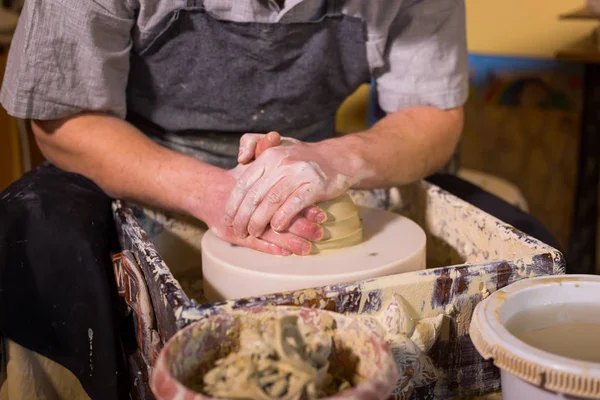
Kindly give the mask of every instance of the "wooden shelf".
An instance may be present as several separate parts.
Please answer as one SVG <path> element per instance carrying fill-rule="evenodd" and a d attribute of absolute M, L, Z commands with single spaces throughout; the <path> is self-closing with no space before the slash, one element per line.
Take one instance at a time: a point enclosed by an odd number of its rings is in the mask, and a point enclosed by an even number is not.
<path fill-rule="evenodd" d="M 564 49 L 559 50 L 556 55 L 556 58 L 560 60 L 593 63 L 600 63 L 600 51 L 596 45 L 593 37 L 590 35 L 584 38 L 570 46 Z"/>
<path fill-rule="evenodd" d="M 573 19 L 584 20 L 600 20 L 600 13 L 592 11 L 585 6 L 571 12 L 566 13 L 559 16 L 560 19 L 568 19 L 575 20 Z"/>

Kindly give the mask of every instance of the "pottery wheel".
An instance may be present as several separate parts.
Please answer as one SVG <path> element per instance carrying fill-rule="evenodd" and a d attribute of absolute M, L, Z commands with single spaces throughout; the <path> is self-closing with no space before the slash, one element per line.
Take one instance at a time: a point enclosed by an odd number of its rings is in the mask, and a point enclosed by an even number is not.
<path fill-rule="evenodd" d="M 220 239 L 208 230 L 201 242 L 204 289 L 207 299 L 212 302 L 322 286 L 356 281 L 424 269 L 426 262 L 426 237 L 424 231 L 413 220 L 385 210 L 365 207 L 356 207 L 347 194 L 333 201 L 318 205 L 329 215 L 324 227 L 326 235 L 322 241 L 314 243 L 315 254 L 304 256 L 276 256 L 233 245 Z"/>

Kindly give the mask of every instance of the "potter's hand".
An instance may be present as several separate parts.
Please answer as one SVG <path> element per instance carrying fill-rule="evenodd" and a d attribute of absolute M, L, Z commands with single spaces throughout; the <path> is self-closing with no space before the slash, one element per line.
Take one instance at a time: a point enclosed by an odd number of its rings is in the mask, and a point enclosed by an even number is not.
<path fill-rule="evenodd" d="M 292 254 L 305 255 L 310 253 L 312 240 L 319 240 L 324 236 L 323 228 L 315 222 L 317 215 L 314 210 L 309 209 L 305 210 L 293 220 L 288 229 L 281 232 L 276 232 L 271 229 L 266 229 L 260 237 L 247 236 L 241 237 L 235 234 L 231 226 L 226 225 L 223 218 L 225 205 L 228 198 L 236 183 L 236 178 L 249 167 L 241 165 L 231 171 L 227 171 L 219 185 L 212 190 L 213 196 L 211 204 L 213 204 L 213 212 L 205 221 L 215 235 L 230 243 L 268 253 L 278 255 L 288 255 Z"/>
<path fill-rule="evenodd" d="M 238 163 L 243 164 L 247 164 L 260 156 L 263 152 L 269 148 L 278 146 L 281 142 L 281 138 L 278 132 L 273 131 L 266 134 L 260 134 L 248 133 L 243 135 L 240 140 L 238 159 Z"/>
<path fill-rule="evenodd" d="M 266 134 L 261 134 L 249 133 L 245 134 L 241 137 L 238 158 L 238 162 L 241 164 L 247 164 L 258 158 L 265 151 L 270 148 L 278 146 L 281 144 L 281 137 L 279 133 L 275 131 L 272 131 Z M 326 215 L 319 207 L 311 205 L 302 211 L 302 214 L 311 222 L 323 223 L 326 219 Z M 314 238 L 306 238 L 310 240 L 314 240 Z M 237 173 L 238 177 L 241 173 Z"/>
<path fill-rule="evenodd" d="M 279 146 L 266 149 L 256 160 L 245 166 L 225 207 L 226 225 L 232 227 L 236 235 L 243 237 L 249 234 L 255 237 L 260 237 L 270 223 L 270 229 L 280 232 L 285 231 L 300 212 L 315 203 L 336 198 L 358 181 L 355 171 L 355 167 L 346 156 L 343 149 L 336 149 L 331 142 L 327 146 L 320 143 L 305 143 L 289 138 L 282 138 Z M 323 218 L 317 222 L 323 222 Z"/>

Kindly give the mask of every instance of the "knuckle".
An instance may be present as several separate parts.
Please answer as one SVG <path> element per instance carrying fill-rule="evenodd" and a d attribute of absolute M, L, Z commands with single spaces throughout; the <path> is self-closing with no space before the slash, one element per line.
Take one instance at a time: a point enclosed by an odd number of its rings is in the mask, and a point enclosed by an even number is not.
<path fill-rule="evenodd" d="M 241 197 L 240 195 L 248 189 L 249 183 L 247 180 L 242 178 L 237 181 L 236 187 L 234 190 L 234 194 Z"/>
<path fill-rule="evenodd" d="M 240 146 L 243 147 L 247 147 L 250 141 L 251 141 L 251 136 L 250 138 L 249 134 L 244 134 L 240 139 Z"/>
<path fill-rule="evenodd" d="M 260 201 L 260 197 L 256 190 L 254 189 L 250 189 L 247 194 L 247 198 L 250 204 L 254 207 L 258 205 Z"/>
<path fill-rule="evenodd" d="M 309 171 L 314 170 L 310 162 L 304 161 L 298 161 L 296 164 L 298 169 L 302 171 Z"/>
<path fill-rule="evenodd" d="M 254 140 L 259 135 L 252 133 L 246 133 L 242 135 L 240 139 L 241 141 L 245 142 Z"/>
<path fill-rule="evenodd" d="M 293 233 L 297 233 L 298 235 L 306 237 L 307 236 L 312 236 L 313 232 L 315 229 L 311 223 L 304 219 L 297 219 L 297 220 L 293 222 L 291 228 L 290 226 L 290 230 L 293 230 Z"/>
<path fill-rule="evenodd" d="M 282 195 L 280 192 L 276 191 L 271 191 L 267 194 L 266 198 L 269 203 L 273 204 L 277 204 L 281 203 L 282 199 Z"/>
<path fill-rule="evenodd" d="M 306 198 L 304 194 L 301 193 L 299 194 L 294 195 L 292 199 L 294 203 L 298 204 L 302 204 L 305 202 Z"/>
<path fill-rule="evenodd" d="M 234 231 L 239 233 L 244 232 L 246 231 L 246 227 L 242 220 L 238 218 L 237 217 L 233 224 L 233 227 Z"/>
<path fill-rule="evenodd" d="M 303 197 L 310 197 L 316 190 L 319 186 L 320 185 L 316 185 L 312 182 L 309 182 L 311 183 L 302 186 L 300 193 Z"/>
<path fill-rule="evenodd" d="M 280 154 L 282 151 L 280 147 L 269 147 L 264 150 L 262 154 L 270 158 L 278 158 L 282 156 Z"/>
<path fill-rule="evenodd" d="M 326 180 L 322 173 L 319 171 L 313 166 L 310 167 L 312 168 L 310 172 L 311 174 L 311 182 L 320 183 L 322 183 L 326 181 Z"/>
<path fill-rule="evenodd" d="M 225 213 L 227 217 L 232 218 L 234 215 L 236 210 L 234 205 L 232 202 L 228 202 L 230 203 L 227 203 L 225 209 Z"/>

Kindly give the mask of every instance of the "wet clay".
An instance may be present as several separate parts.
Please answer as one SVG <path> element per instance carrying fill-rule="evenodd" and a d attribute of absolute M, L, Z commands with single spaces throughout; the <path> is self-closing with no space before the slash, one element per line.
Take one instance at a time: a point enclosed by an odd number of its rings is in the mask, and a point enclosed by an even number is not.
<path fill-rule="evenodd" d="M 346 193 L 341 196 L 331 201 L 317 204 L 327 215 L 327 221 L 323 223 L 324 235 L 323 239 L 313 244 L 313 253 L 331 249 L 337 249 L 350 246 L 363 242 L 363 230 L 362 221 L 359 215 L 357 207 L 349 194 Z"/>
<path fill-rule="evenodd" d="M 587 304 L 576 304 L 548 305 L 519 312 L 508 320 L 505 325 L 508 331 L 527 344 L 547 352 L 577 360 L 600 363 L 600 306 Z"/>
<path fill-rule="evenodd" d="M 350 387 L 350 383 L 340 378 L 336 378 L 329 373 L 330 365 L 328 359 L 332 350 L 332 334 L 335 324 L 332 318 L 322 330 L 298 322 L 296 315 L 295 316 L 273 317 L 266 320 L 257 319 L 242 328 L 240 335 L 240 346 L 238 350 L 217 361 L 215 366 L 203 377 L 203 386 L 199 390 L 213 397 L 236 399 L 292 400 L 299 399 L 313 399 L 328 396 Z"/>

